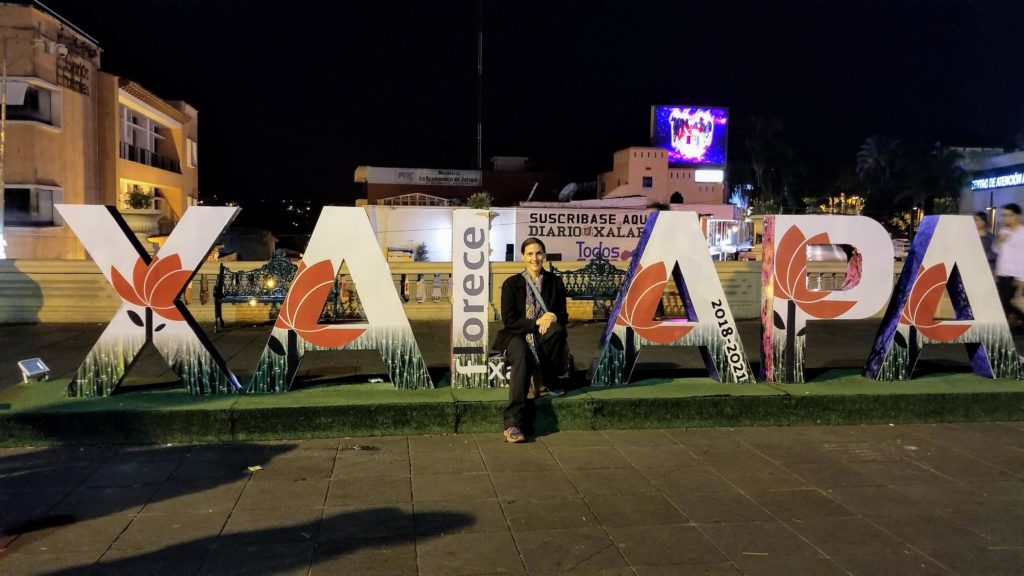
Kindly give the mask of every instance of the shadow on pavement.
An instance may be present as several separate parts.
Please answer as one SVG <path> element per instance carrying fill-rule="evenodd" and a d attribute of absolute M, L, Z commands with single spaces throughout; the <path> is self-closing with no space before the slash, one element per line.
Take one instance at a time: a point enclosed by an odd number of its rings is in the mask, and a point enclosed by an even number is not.
<path fill-rule="evenodd" d="M 443 512 L 415 514 L 417 530 L 413 530 L 413 515 L 396 508 L 382 508 L 338 513 L 313 522 L 197 539 L 154 551 L 147 551 L 94 565 L 75 566 L 47 573 L 47 576 L 67 576 L 91 573 L 109 575 L 133 575 L 158 573 L 177 574 L 195 574 L 201 569 L 196 561 L 189 567 L 187 559 L 196 557 L 196 551 L 206 551 L 201 567 L 203 573 L 218 574 L 272 574 L 328 561 L 367 548 L 380 548 L 446 533 L 471 525 L 474 520 L 467 514 Z M 295 541 L 295 534 L 305 534 L 313 542 L 322 531 L 329 529 L 339 536 L 320 540 L 312 550 L 302 553 L 303 545 Z M 365 533 L 390 529 L 392 533 L 366 538 Z M 290 551 L 285 552 L 274 544 L 289 544 Z M 183 559 L 182 565 L 175 565 L 176 559 Z"/>
<path fill-rule="evenodd" d="M 81 522 L 118 513 L 136 513 L 144 506 L 151 506 L 167 499 L 185 497 L 246 479 L 251 475 L 248 466 L 265 465 L 275 458 L 296 449 L 296 444 L 239 444 L 218 446 L 132 447 L 121 449 L 114 447 L 61 447 L 30 449 L 0 457 L 0 554 L 18 551 L 20 537 L 45 530 L 55 530 Z"/>

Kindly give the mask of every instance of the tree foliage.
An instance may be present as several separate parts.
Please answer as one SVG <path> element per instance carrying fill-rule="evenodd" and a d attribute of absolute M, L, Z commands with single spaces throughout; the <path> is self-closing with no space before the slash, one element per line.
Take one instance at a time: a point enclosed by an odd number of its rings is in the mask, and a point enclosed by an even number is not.
<path fill-rule="evenodd" d="M 917 225 L 916 216 L 919 211 L 925 214 L 944 213 L 957 204 L 956 200 L 967 179 L 967 174 L 961 166 L 962 157 L 959 152 L 944 147 L 939 143 L 916 143 L 906 144 L 895 138 L 883 135 L 875 135 L 865 139 L 858 149 L 856 167 L 857 176 L 864 189 L 867 200 L 867 210 L 871 215 L 895 218 L 902 223 L 909 212 L 909 220 L 904 226 L 912 233 Z"/>
<path fill-rule="evenodd" d="M 756 199 L 765 206 L 795 205 L 793 186 L 798 170 L 794 150 L 783 137 L 783 122 L 777 118 L 755 117 L 751 119 L 749 130 L 744 140 L 747 159 L 754 182 Z"/>
<path fill-rule="evenodd" d="M 429 261 L 429 251 L 426 243 L 422 242 L 415 246 L 414 253 L 414 261 Z"/>

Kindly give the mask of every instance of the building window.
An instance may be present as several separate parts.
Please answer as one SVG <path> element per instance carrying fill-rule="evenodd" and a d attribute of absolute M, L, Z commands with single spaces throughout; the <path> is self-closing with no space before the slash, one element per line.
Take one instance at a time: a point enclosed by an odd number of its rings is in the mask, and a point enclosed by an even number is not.
<path fill-rule="evenodd" d="M 123 159 L 155 167 L 164 170 L 180 174 L 181 170 L 178 151 L 172 141 L 168 140 L 166 135 L 169 129 L 135 110 L 131 109 L 126 106 L 120 106 L 121 137 L 119 157 Z M 197 153 L 196 157 L 189 156 L 186 161 L 197 160 Z"/>
<path fill-rule="evenodd" d="M 60 127 L 61 94 L 45 87 L 21 82 L 9 82 L 7 93 L 8 97 L 6 105 L 7 120 L 37 122 L 56 127 Z"/>
<path fill-rule="evenodd" d="M 190 168 L 198 168 L 198 146 L 197 142 L 190 138 L 187 141 L 187 163 Z"/>
<path fill-rule="evenodd" d="M 651 176 L 643 176 L 642 181 L 643 188 L 652 188 L 653 186 L 653 177 Z"/>
<path fill-rule="evenodd" d="M 670 204 L 684 204 L 684 199 L 681 193 L 677 191 L 673 193 L 670 199 Z"/>
<path fill-rule="evenodd" d="M 59 188 L 13 185 L 5 188 L 4 201 L 4 226 L 12 226 L 31 227 L 60 226 L 63 222 L 53 205 L 63 203 L 63 190 Z"/>
<path fill-rule="evenodd" d="M 121 106 L 121 124 L 122 142 L 132 146 L 136 149 L 152 153 L 157 153 L 157 140 L 164 140 L 164 136 L 160 133 L 162 127 L 156 122 L 125 106 Z"/>

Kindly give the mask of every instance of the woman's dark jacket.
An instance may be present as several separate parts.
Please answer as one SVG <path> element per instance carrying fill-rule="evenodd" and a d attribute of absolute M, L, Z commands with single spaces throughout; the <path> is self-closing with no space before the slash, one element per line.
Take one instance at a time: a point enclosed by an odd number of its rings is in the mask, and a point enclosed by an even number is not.
<path fill-rule="evenodd" d="M 501 297 L 501 315 L 504 326 L 498 333 L 492 348 L 496 350 L 504 350 L 509 342 L 514 336 L 532 333 L 539 334 L 536 320 L 525 318 L 527 283 L 521 272 L 506 279 L 502 286 Z M 566 291 L 561 278 L 554 274 L 546 271 L 542 275 L 541 294 L 548 309 L 556 315 L 558 323 L 566 328 L 568 323 L 568 315 L 566 305 Z M 542 314 L 538 305 L 538 317 Z"/>

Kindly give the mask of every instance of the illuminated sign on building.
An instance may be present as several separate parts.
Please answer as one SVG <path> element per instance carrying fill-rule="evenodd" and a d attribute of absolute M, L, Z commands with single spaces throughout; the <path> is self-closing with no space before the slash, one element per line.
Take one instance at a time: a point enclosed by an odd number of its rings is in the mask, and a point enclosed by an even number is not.
<path fill-rule="evenodd" d="M 667 150 L 669 167 L 714 166 L 724 166 L 726 162 L 727 132 L 728 124 L 728 109 L 719 107 L 667 106 L 652 106 L 651 115 L 651 139 L 653 146 Z"/>
<path fill-rule="evenodd" d="M 978 173 L 978 178 L 972 179 L 971 184 L 971 190 L 985 190 L 1024 185 L 1024 164 L 1019 164 Z"/>
<path fill-rule="evenodd" d="M 719 169 L 696 169 L 694 172 L 694 181 L 698 183 L 722 183 L 724 180 L 724 171 Z"/>
<path fill-rule="evenodd" d="M 376 184 L 434 185 L 478 187 L 482 185 L 482 172 L 477 170 L 432 169 L 376 167 L 366 167 L 365 182 Z"/>

